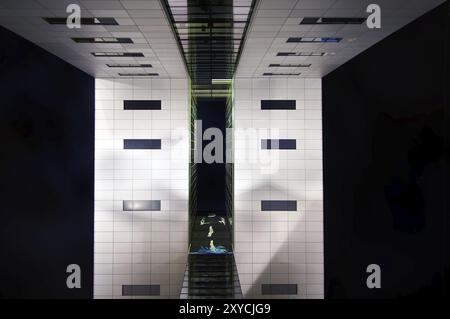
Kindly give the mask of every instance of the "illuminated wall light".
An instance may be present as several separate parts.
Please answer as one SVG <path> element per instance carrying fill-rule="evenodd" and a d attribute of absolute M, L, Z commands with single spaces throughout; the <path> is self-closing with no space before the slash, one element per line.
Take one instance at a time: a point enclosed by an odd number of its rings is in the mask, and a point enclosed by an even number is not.
<path fill-rule="evenodd" d="M 231 84 L 233 80 L 231 79 L 212 79 L 211 82 L 213 84 Z"/>

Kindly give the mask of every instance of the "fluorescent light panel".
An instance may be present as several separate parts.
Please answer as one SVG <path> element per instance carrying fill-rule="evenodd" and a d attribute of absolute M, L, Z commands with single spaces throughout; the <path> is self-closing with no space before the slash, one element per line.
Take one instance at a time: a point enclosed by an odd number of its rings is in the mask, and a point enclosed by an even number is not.
<path fill-rule="evenodd" d="M 111 17 L 86 17 L 84 18 L 80 18 L 80 24 L 83 25 L 119 25 L 115 18 Z M 66 25 L 67 23 L 67 17 L 43 17 L 42 19 L 49 23 L 49 24 L 62 25 Z"/>
<path fill-rule="evenodd" d="M 231 84 L 233 80 L 231 79 L 212 79 L 211 82 L 213 84 Z"/>
<path fill-rule="evenodd" d="M 269 67 L 309 67 L 312 65 L 310 64 L 270 64 Z"/>
<path fill-rule="evenodd" d="M 357 18 L 335 17 L 305 17 L 300 23 L 300 25 L 313 25 L 340 24 L 344 25 L 349 24 L 361 24 L 365 22 L 367 18 Z"/>
<path fill-rule="evenodd" d="M 77 43 L 133 43 L 133 40 L 130 38 L 125 38 L 105 37 L 84 37 L 86 38 L 78 37 L 76 37 L 71 39 Z"/>
<path fill-rule="evenodd" d="M 336 43 L 340 42 L 343 38 L 335 37 L 292 37 L 288 38 L 287 43 Z"/>
<path fill-rule="evenodd" d="M 334 53 L 322 52 L 279 52 L 278 54 L 277 52 L 277 56 L 319 56 L 334 55 Z"/>
<path fill-rule="evenodd" d="M 159 76 L 159 74 L 157 73 L 118 73 L 119 76 Z"/>
<path fill-rule="evenodd" d="M 300 73 L 278 73 L 266 72 L 262 74 L 264 75 L 262 76 L 298 76 L 302 74 Z"/>
<path fill-rule="evenodd" d="M 144 57 L 143 53 L 135 52 L 92 52 L 92 56 L 93 55 L 96 57 Z"/>
<path fill-rule="evenodd" d="M 109 64 L 105 64 L 109 67 L 114 68 L 135 68 L 139 67 L 146 68 L 152 68 L 152 65 L 150 64 L 142 64 L 136 63 L 136 64 L 118 63 L 111 63 Z"/>

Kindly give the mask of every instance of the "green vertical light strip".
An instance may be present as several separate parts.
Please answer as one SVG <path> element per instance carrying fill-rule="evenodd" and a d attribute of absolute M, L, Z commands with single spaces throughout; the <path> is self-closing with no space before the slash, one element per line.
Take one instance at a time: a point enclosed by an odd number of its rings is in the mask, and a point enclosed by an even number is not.
<path fill-rule="evenodd" d="M 197 216 L 198 167 L 194 160 L 195 152 L 195 122 L 197 118 L 197 98 L 226 98 L 225 128 L 233 129 L 233 111 L 234 107 L 233 78 L 241 54 L 247 31 L 257 0 L 242 0 L 238 1 L 230 0 L 160 0 L 163 4 L 173 29 L 190 77 L 189 86 L 190 145 L 189 182 L 189 239 L 191 243 L 193 222 Z M 226 215 L 233 245 L 234 235 L 233 225 L 234 203 L 234 156 L 233 152 L 234 135 L 227 147 L 232 153 L 233 162 L 225 164 Z"/>
<path fill-rule="evenodd" d="M 227 101 L 226 116 L 227 141 L 231 143 L 227 145 L 227 149 L 231 154 L 230 158 L 227 158 L 228 161 L 225 166 L 226 172 L 225 182 L 226 192 L 226 202 L 225 202 L 228 225 L 231 237 L 231 244 L 234 251 L 234 131 L 233 133 L 234 125 L 234 83 L 232 80 L 228 89 Z"/>
<path fill-rule="evenodd" d="M 190 124 L 190 152 L 189 175 L 189 230 L 192 229 L 197 209 L 197 181 L 198 177 L 197 170 L 197 165 L 194 160 L 195 156 L 195 121 L 197 118 L 197 109 L 195 96 L 192 93 L 192 82 L 193 81 L 189 80 L 189 118 Z M 193 232 L 189 231 L 189 243 L 191 243 L 192 233 Z"/>

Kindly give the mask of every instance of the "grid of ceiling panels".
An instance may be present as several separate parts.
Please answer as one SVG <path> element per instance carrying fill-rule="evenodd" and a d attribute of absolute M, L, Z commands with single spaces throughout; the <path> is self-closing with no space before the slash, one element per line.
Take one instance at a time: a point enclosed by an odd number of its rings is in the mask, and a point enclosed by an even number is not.
<path fill-rule="evenodd" d="M 119 73 L 128 76 L 153 76 L 176 78 L 187 78 L 186 69 L 174 35 L 160 0 L 25 0 L 0 0 L 0 24 L 10 30 L 33 42 L 82 70 L 96 77 L 118 77 Z M 91 17 L 97 17 L 114 18 L 119 25 L 84 25 L 79 29 L 69 29 L 66 25 L 50 24 L 42 18 L 46 17 L 65 18 L 69 15 L 66 11 L 68 4 L 79 4 L 82 18 Z M 78 43 L 71 38 L 88 38 L 86 37 L 103 38 L 130 38 L 132 43 L 86 43 Z M 133 52 L 142 53 L 144 57 L 121 57 L 115 56 L 95 57 L 92 52 Z M 134 66 L 141 63 L 143 66 Z"/>
<path fill-rule="evenodd" d="M 256 6 L 235 77 L 259 77 L 265 73 L 282 74 L 290 73 L 295 74 L 301 73 L 300 77 L 322 77 L 405 25 L 444 2 L 444 0 L 260 0 Z M 369 29 L 365 22 L 361 24 L 300 24 L 304 18 L 322 17 L 341 18 L 366 18 L 370 15 L 366 11 L 368 5 L 374 3 L 381 6 L 381 29 Z M 337 38 L 344 38 L 338 42 L 316 42 L 304 43 L 286 42 L 290 37 L 297 38 L 316 38 L 320 37 Z M 270 64 L 311 64 L 311 67 L 269 67 Z M 279 52 L 291 54 L 285 54 L 277 56 Z M 310 53 L 324 53 L 314 55 Z"/>
<path fill-rule="evenodd" d="M 165 0 L 169 12 L 190 73 L 194 84 L 210 84 L 211 79 L 231 79 L 233 76 L 241 45 L 254 4 L 255 0 L 212 0 L 208 1 L 196 0 Z"/>

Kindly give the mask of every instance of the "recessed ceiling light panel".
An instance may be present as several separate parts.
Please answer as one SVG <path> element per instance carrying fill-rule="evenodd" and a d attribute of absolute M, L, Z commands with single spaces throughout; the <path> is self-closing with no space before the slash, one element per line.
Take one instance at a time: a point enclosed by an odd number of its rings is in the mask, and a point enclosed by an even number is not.
<path fill-rule="evenodd" d="M 264 75 L 262 76 L 298 76 L 302 74 L 300 73 L 278 73 L 266 72 L 262 74 Z"/>
<path fill-rule="evenodd" d="M 269 67 L 309 67 L 312 65 L 310 64 L 269 64 Z"/>
<path fill-rule="evenodd" d="M 72 38 L 72 40 L 78 43 L 133 43 L 132 39 L 130 38 L 125 38 L 105 37 L 87 37 L 83 38 L 79 37 L 74 37 L 76 38 Z"/>
<path fill-rule="evenodd" d="M 92 56 L 93 55 L 96 57 L 144 57 L 143 53 L 137 52 L 92 52 Z"/>
<path fill-rule="evenodd" d="M 127 63 L 110 63 L 105 65 L 109 66 L 107 67 L 116 68 L 132 68 L 139 67 L 146 68 L 150 68 L 153 66 L 150 64 L 143 64 L 135 63 L 137 64 Z"/>
<path fill-rule="evenodd" d="M 292 37 L 288 38 L 287 43 L 336 43 L 340 42 L 343 38 L 335 37 Z"/>
<path fill-rule="evenodd" d="M 293 57 L 298 56 L 319 56 L 334 55 L 334 53 L 332 52 L 281 52 L 277 53 L 277 56 L 284 56 L 289 57 L 289 56 Z"/>
<path fill-rule="evenodd" d="M 335 17 L 304 17 L 300 23 L 300 25 L 319 25 L 334 24 L 338 25 L 355 24 L 361 24 L 365 22 L 367 18 L 357 18 Z"/>
<path fill-rule="evenodd" d="M 136 76 L 159 76 L 159 74 L 157 73 L 118 73 L 120 77 L 121 76 L 133 77 Z"/>
<path fill-rule="evenodd" d="M 83 25 L 119 25 L 115 18 L 109 17 L 83 17 L 85 18 L 80 18 L 80 24 Z M 67 23 L 67 18 L 65 17 L 44 17 L 43 19 L 50 24 L 59 25 L 66 25 Z"/>

